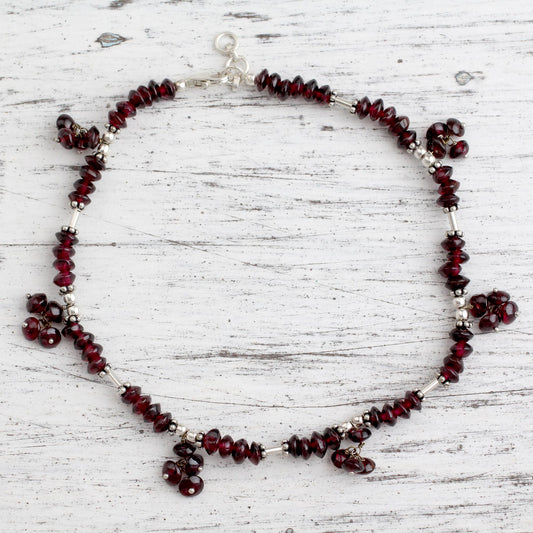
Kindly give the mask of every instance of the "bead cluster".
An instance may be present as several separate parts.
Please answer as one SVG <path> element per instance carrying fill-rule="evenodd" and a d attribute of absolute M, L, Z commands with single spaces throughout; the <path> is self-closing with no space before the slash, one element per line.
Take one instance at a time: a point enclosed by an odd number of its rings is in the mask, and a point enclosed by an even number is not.
<path fill-rule="evenodd" d="M 65 148 L 68 149 L 76 148 L 79 150 L 84 150 L 88 148 L 94 149 L 98 144 L 100 136 L 98 129 L 94 126 L 88 129 L 84 128 L 75 122 L 73 118 L 67 114 L 61 114 L 56 121 L 56 125 L 58 129 L 58 135 L 55 141 L 59 143 Z"/>
<path fill-rule="evenodd" d="M 48 302 L 46 295 L 43 293 L 38 293 L 32 295 L 28 294 L 26 306 L 28 312 L 41 315 L 39 319 L 32 317 L 28 317 L 22 325 L 22 331 L 25 338 L 31 341 L 38 339 L 41 345 L 46 348 L 51 348 L 59 344 L 61 337 L 59 330 L 51 325 L 53 323 L 62 323 L 62 318 L 63 308 L 57 302 L 53 301 Z"/>
<path fill-rule="evenodd" d="M 497 330 L 499 323 L 510 324 L 515 320 L 518 315 L 518 307 L 516 303 L 511 301 L 509 293 L 495 289 L 489 295 L 479 294 L 472 296 L 470 300 L 470 312 L 474 318 L 480 318 L 479 327 L 482 331 L 486 331 Z"/>

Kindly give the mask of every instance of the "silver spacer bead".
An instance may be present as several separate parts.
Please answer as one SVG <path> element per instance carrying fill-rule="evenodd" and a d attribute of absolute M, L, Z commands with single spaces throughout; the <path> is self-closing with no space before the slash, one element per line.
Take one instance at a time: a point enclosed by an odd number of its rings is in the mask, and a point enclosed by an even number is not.
<path fill-rule="evenodd" d="M 66 305 L 69 306 L 74 304 L 76 299 L 74 293 L 67 293 L 63 295 L 63 298 Z"/>
<path fill-rule="evenodd" d="M 72 233 L 70 234 L 77 235 L 79 232 L 80 231 L 76 228 L 72 226 L 67 225 L 63 225 L 60 229 L 64 232 Z"/>
<path fill-rule="evenodd" d="M 100 377 L 104 377 L 110 373 L 111 369 L 110 365 L 108 364 L 106 364 L 104 368 L 99 374 Z"/>
<path fill-rule="evenodd" d="M 442 166 L 442 162 L 440 161 L 436 161 L 433 165 L 434 168 L 437 169 L 441 168 Z"/>
<path fill-rule="evenodd" d="M 282 442 L 281 449 L 282 447 L 282 451 L 286 456 L 289 452 L 289 445 L 288 441 L 285 440 Z"/>
<path fill-rule="evenodd" d="M 421 390 L 417 389 L 416 388 L 413 392 L 415 393 L 420 400 L 424 400 L 425 396 L 423 392 Z"/>
<path fill-rule="evenodd" d="M 431 152 L 427 151 L 426 152 L 423 156 L 422 155 L 421 161 L 424 166 L 428 167 L 428 171 L 429 171 L 429 167 L 433 167 L 431 166 L 436 162 L 436 158 L 435 157 Z"/>
<path fill-rule="evenodd" d="M 62 295 L 70 292 L 74 292 L 75 286 L 73 285 L 70 285 L 66 286 L 60 287 L 59 291 Z"/>
<path fill-rule="evenodd" d="M 263 444 L 259 444 L 260 454 L 261 454 L 261 458 L 264 459 L 267 457 L 266 449 L 264 445 Z"/>
<path fill-rule="evenodd" d="M 83 202 L 72 201 L 71 200 L 70 205 L 73 209 L 75 209 L 82 211 L 85 207 L 85 205 Z"/>
<path fill-rule="evenodd" d="M 200 432 L 196 434 L 195 445 L 199 448 L 201 447 L 203 442 L 204 436 L 205 436 L 203 432 Z"/>
<path fill-rule="evenodd" d="M 116 138 L 115 134 L 110 131 L 106 131 L 102 136 L 101 139 L 101 143 L 110 145 Z"/>
<path fill-rule="evenodd" d="M 448 237 L 452 237 L 456 236 L 459 237 L 463 237 L 463 231 L 459 230 L 450 230 L 446 232 L 446 234 Z"/>
<path fill-rule="evenodd" d="M 331 93 L 329 102 L 329 106 L 332 107 L 335 105 L 337 95 L 337 91 L 333 90 Z"/>
<path fill-rule="evenodd" d="M 176 421 L 172 420 L 171 421 L 169 424 L 168 429 L 169 434 L 170 433 L 175 433 L 177 429 L 178 425 Z"/>
<path fill-rule="evenodd" d="M 75 323 L 79 322 L 79 315 L 71 315 L 65 320 L 70 323 Z"/>
<path fill-rule="evenodd" d="M 98 146 L 97 150 L 99 154 L 100 153 L 105 155 L 108 153 L 109 149 L 109 145 L 104 143 L 100 143 Z"/>
<path fill-rule="evenodd" d="M 107 161 L 107 157 L 103 154 L 99 152 L 95 152 L 93 155 L 98 159 L 104 163 L 104 165 Z"/>
<path fill-rule="evenodd" d="M 464 308 L 466 305 L 466 299 L 462 296 L 456 296 L 458 297 L 454 297 L 453 302 L 455 308 L 457 309 Z"/>
<path fill-rule="evenodd" d="M 74 315 L 79 315 L 79 310 L 77 306 L 73 305 L 69 305 L 64 309 L 64 313 L 66 317 L 68 317 Z"/>

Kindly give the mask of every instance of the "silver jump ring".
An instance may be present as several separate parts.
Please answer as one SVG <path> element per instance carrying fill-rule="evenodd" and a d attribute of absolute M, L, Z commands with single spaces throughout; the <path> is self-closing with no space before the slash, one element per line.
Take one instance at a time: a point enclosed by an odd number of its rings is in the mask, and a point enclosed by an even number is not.
<path fill-rule="evenodd" d="M 216 50 L 225 55 L 231 55 L 235 52 L 239 45 L 239 41 L 237 37 L 234 33 L 230 32 L 223 32 L 216 37 L 214 42 L 214 46 Z M 230 40 L 223 47 L 221 44 L 221 40 L 223 39 Z"/>
<path fill-rule="evenodd" d="M 235 69 L 239 71 L 243 74 L 247 74 L 249 70 L 249 64 L 247 60 L 243 56 L 239 56 L 235 54 L 228 58 L 225 65 L 225 69 Z"/>

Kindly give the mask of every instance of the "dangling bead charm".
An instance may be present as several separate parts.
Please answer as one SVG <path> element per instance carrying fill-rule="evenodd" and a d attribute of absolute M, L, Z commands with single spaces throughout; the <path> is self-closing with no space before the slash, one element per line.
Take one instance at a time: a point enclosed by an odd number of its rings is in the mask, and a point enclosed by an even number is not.
<path fill-rule="evenodd" d="M 58 329 L 52 326 L 51 323 L 62 323 L 62 317 L 63 307 L 55 301 L 48 302 L 46 295 L 42 293 L 37 293 L 33 295 L 27 294 L 27 300 L 26 307 L 29 312 L 40 315 L 40 319 L 33 317 L 28 317 L 22 325 L 22 331 L 25 338 L 32 341 L 38 339 L 41 345 L 46 348 L 50 348 L 58 345 L 61 340 L 61 335 Z"/>
<path fill-rule="evenodd" d="M 440 159 L 444 158 L 446 154 L 448 145 L 450 148 L 449 153 L 449 157 L 453 159 L 460 157 L 464 157 L 468 154 L 469 146 L 465 140 L 456 141 L 456 138 L 463 137 L 465 130 L 464 125 L 458 119 L 450 118 L 445 123 L 441 122 L 437 122 L 431 125 L 426 132 L 427 143 L 426 147 L 428 151 L 432 152 L 435 158 Z"/>
<path fill-rule="evenodd" d="M 510 300 L 510 296 L 507 292 L 494 289 L 491 293 L 487 295 L 481 294 L 473 295 L 470 300 L 470 314 L 474 317 L 480 319 L 479 324 L 479 328 L 483 331 L 492 331 L 497 330 L 500 323 L 509 324 L 513 322 L 518 315 L 518 306 L 514 302 Z"/>
<path fill-rule="evenodd" d="M 197 474 L 202 471 L 204 462 L 202 456 L 197 453 L 197 447 L 182 438 L 182 441 L 174 446 L 174 452 L 178 457 L 178 461 L 166 461 L 163 466 L 162 472 L 162 476 L 169 484 L 178 485 L 178 489 L 181 494 L 185 496 L 194 496 L 198 494 L 203 490 L 204 482 Z"/>
<path fill-rule="evenodd" d="M 367 474 L 373 471 L 375 467 L 374 461 L 369 458 L 361 457 L 360 452 L 364 445 L 364 441 L 368 439 L 371 435 L 370 429 L 364 426 L 356 426 L 347 432 L 346 436 L 358 445 L 344 449 L 338 449 L 332 454 L 331 459 L 334 465 L 338 468 L 342 468 L 350 473 Z"/>
<path fill-rule="evenodd" d="M 99 130 L 94 126 L 88 129 L 85 128 L 76 123 L 70 115 L 66 114 L 61 114 L 56 121 L 56 125 L 58 129 L 58 133 L 57 142 L 67 149 L 71 149 L 75 147 L 79 150 L 84 150 L 88 148 L 94 149 L 98 145 L 100 138 Z"/>

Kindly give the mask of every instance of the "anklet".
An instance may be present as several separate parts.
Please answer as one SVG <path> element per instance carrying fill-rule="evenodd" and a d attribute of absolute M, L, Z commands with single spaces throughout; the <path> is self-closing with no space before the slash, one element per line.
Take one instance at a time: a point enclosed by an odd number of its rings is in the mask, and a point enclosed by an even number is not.
<path fill-rule="evenodd" d="M 445 156 L 455 159 L 466 156 L 469 148 L 464 139 L 464 125 L 454 117 L 431 125 L 426 133 L 425 148 L 417 138 L 416 132 L 409 129 L 409 118 L 397 113 L 393 106 L 385 107 L 382 98 L 372 102 L 365 96 L 359 100 L 339 95 L 327 85 L 320 86 L 314 79 L 306 82 L 298 75 L 291 81 L 264 69 L 255 76 L 250 74 L 247 60 L 237 53 L 238 41 L 234 34 L 225 32 L 215 38 L 215 49 L 228 58 L 222 71 L 212 76 L 192 76 L 175 82 L 167 79 L 159 84 L 153 81 L 130 92 L 127 99 L 116 104 L 116 109 L 109 112 L 103 135 L 95 126 L 88 128 L 80 126 L 69 115 L 61 114 L 57 120 L 58 133 L 56 141 L 68 149 L 94 149 L 94 153 L 86 156 L 73 190 L 68 196 L 71 214 L 69 222 L 56 234 L 58 243 L 53 249 L 55 260 L 53 265 L 58 272 L 53 281 L 58 286 L 63 304 L 48 300 L 44 293 L 27 295 L 26 310 L 35 315 L 26 319 L 21 329 L 28 340 L 38 340 L 45 349 L 55 346 L 62 340 L 58 325 L 63 323 L 62 335 L 71 342 L 87 364 L 88 371 L 112 382 L 125 404 L 131 405 L 133 412 L 152 424 L 156 433 L 166 432 L 178 440 L 173 449 L 177 457 L 164 463 L 162 473 L 164 479 L 186 496 L 198 495 L 205 486 L 200 476 L 204 463 L 200 450 L 210 455 L 217 453 L 222 457 L 230 457 L 238 464 L 248 460 L 255 465 L 272 456 L 282 454 L 309 459 L 312 455 L 323 458 L 330 449 L 332 465 L 353 474 L 370 474 L 375 468 L 374 460 L 361 455 L 362 447 L 371 435 L 371 428 L 377 429 L 383 424 L 394 426 L 399 418 L 409 418 L 413 410 L 420 410 L 428 394 L 435 388 L 457 382 L 472 348 L 469 342 L 473 336 L 471 318 L 479 318 L 479 330 L 495 331 L 501 323 L 510 324 L 518 315 L 518 308 L 507 292 L 495 289 L 486 295 L 478 294 L 466 299 L 466 288 L 470 280 L 461 273 L 462 267 L 469 259 L 457 220 L 459 182 L 452 178 L 452 167 L 440 163 Z M 436 374 L 427 384 L 406 392 L 405 397 L 394 400 L 379 408 L 375 406 L 345 421 L 311 433 L 308 437 L 293 436 L 268 448 L 257 442 L 248 443 L 244 438 L 235 439 L 216 430 L 192 431 L 165 411 L 137 386 L 121 380 L 104 357 L 102 345 L 95 342 L 95 336 L 83 329 L 75 297 L 73 257 L 78 240 L 77 220 L 91 202 L 92 196 L 106 166 L 110 146 L 137 111 L 160 101 L 172 100 L 176 93 L 195 87 L 208 87 L 212 85 L 253 88 L 282 100 L 297 98 L 346 110 L 360 119 L 368 118 L 387 129 L 399 147 L 419 161 L 439 186 L 437 203 L 447 216 L 450 228 L 441 244 L 447 257 L 439 272 L 451 294 L 455 315 L 455 324 L 449 335 L 453 343 Z M 341 449 L 342 440 L 348 440 L 351 444 Z"/>

